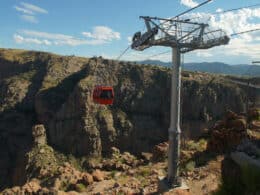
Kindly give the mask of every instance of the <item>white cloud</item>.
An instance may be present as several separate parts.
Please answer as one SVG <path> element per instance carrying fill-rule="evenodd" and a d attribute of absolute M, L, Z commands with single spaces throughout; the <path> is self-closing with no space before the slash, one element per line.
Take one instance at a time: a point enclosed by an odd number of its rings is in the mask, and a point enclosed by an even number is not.
<path fill-rule="evenodd" d="M 260 29 L 260 8 L 250 9 L 242 9 L 238 11 L 222 13 L 220 12 L 216 15 L 201 12 L 199 13 L 195 13 L 187 14 L 186 17 L 195 19 L 192 21 L 208 23 L 210 28 L 213 30 L 216 29 L 222 29 L 229 35 L 240 32 L 246 31 L 252 29 Z M 259 57 L 260 53 L 260 31 L 254 32 L 239 35 L 235 36 L 232 36 L 230 41 L 228 45 L 214 48 L 209 50 L 201 50 L 195 51 L 197 56 L 204 57 L 213 57 L 217 55 L 222 56 L 222 58 L 230 58 L 231 56 L 236 57 L 244 56 L 249 59 Z"/>
<path fill-rule="evenodd" d="M 220 46 L 205 50 L 195 50 L 191 52 L 184 55 L 188 57 L 189 61 L 203 61 L 204 58 L 208 61 L 223 61 L 228 62 L 234 61 L 237 59 L 248 59 L 249 61 L 254 59 L 258 59 L 260 55 L 260 31 L 257 31 L 230 37 L 231 39 L 228 45 Z M 202 23 L 201 22 L 209 24 L 210 30 L 222 29 L 229 35 L 239 32 L 246 31 L 252 29 L 260 29 L 260 8 L 248 9 L 248 8 L 237 11 L 215 14 L 211 14 L 203 12 L 186 14 L 182 19 L 193 19 L 190 21 Z M 141 51 L 142 55 L 136 54 L 135 53 L 126 55 L 125 59 L 140 60 L 146 59 L 145 54 Z M 152 59 L 155 59 L 165 61 L 171 61 L 170 54 L 171 53 L 153 57 Z M 182 25 L 183 29 L 186 25 Z M 188 31 L 192 30 L 187 28 Z M 193 58 L 189 58 L 190 55 Z M 167 23 L 164 24 L 167 25 Z"/>
<path fill-rule="evenodd" d="M 87 40 L 76 38 L 73 38 L 69 39 L 64 39 L 58 40 L 53 43 L 56 45 L 67 45 L 72 46 L 87 45 L 99 45 L 104 44 L 104 41 L 100 40 Z"/>
<path fill-rule="evenodd" d="M 21 2 L 19 6 L 14 6 L 15 10 L 21 13 L 20 18 L 21 18 L 25 21 L 32 23 L 38 23 L 38 21 L 35 15 L 38 14 L 47 14 L 48 12 L 48 11 L 35 5 L 27 3 Z"/>
<path fill-rule="evenodd" d="M 15 33 L 14 38 L 15 42 L 21 44 L 26 43 L 31 44 L 46 45 L 51 45 L 51 42 L 47 40 L 41 40 L 34 38 L 26 38 L 20 35 L 16 34 Z"/>
<path fill-rule="evenodd" d="M 221 13 L 217 15 L 213 15 L 208 13 L 203 13 L 203 12 L 187 14 L 186 16 L 189 18 L 193 18 L 198 22 L 208 23 L 211 29 L 218 29 L 220 28 L 227 32 L 227 34 L 231 34 L 237 32 L 245 31 L 250 29 L 259 28 L 260 28 L 260 22 L 259 24 L 260 14 L 260 8 L 252 9 L 250 9 L 246 8 L 248 9 L 243 9 L 238 11 L 232 12 Z"/>
<path fill-rule="evenodd" d="M 201 51 L 203 50 L 198 50 L 197 52 L 196 50 L 196 55 L 199 57 L 208 57 L 206 58 L 211 57 L 214 55 L 209 51 L 207 50 Z"/>
<path fill-rule="evenodd" d="M 128 45 L 131 45 L 132 43 L 132 37 L 130 36 L 127 37 Z"/>
<path fill-rule="evenodd" d="M 118 32 L 113 31 L 111 28 L 104 26 L 97 26 L 93 28 L 93 32 L 83 32 L 82 35 L 86 36 L 84 37 L 92 38 L 98 40 L 111 41 L 115 39 L 115 40 L 119 40 L 120 38 L 120 33 Z"/>
<path fill-rule="evenodd" d="M 13 37 L 16 43 L 22 43 L 24 39 L 22 36 L 15 34 L 14 37 Z"/>
<path fill-rule="evenodd" d="M 20 16 L 23 20 L 33 23 L 38 23 L 38 21 L 35 16 L 29 15 L 22 15 Z"/>
<path fill-rule="evenodd" d="M 43 40 L 43 42 L 42 40 L 43 44 L 48 45 L 52 45 L 52 43 L 48 40 Z"/>
<path fill-rule="evenodd" d="M 48 39 L 53 41 L 55 45 L 68 45 L 72 46 L 85 45 L 97 45 L 105 43 L 103 40 L 98 40 L 94 39 L 90 40 L 82 39 L 68 35 L 57 33 L 51 33 L 38 31 L 24 30 L 20 32 L 27 36 L 40 38 L 44 39 Z"/>
<path fill-rule="evenodd" d="M 33 13 L 37 13 L 46 14 L 48 13 L 48 11 L 42 8 L 32 4 L 21 2 L 21 4 L 24 8 L 33 12 Z"/>
<path fill-rule="evenodd" d="M 190 8 L 194 7 L 198 5 L 198 3 L 192 0 L 181 0 L 180 2 L 181 4 Z"/>
<path fill-rule="evenodd" d="M 215 11 L 218 13 L 223 12 L 223 9 L 219 8 Z"/>
<path fill-rule="evenodd" d="M 51 33 L 38 31 L 28 30 L 22 30 L 21 33 L 26 35 L 28 36 L 41 38 L 45 38 L 55 40 L 60 40 L 73 39 L 73 36 L 67 35 L 56 33 Z"/>
<path fill-rule="evenodd" d="M 38 31 L 28 30 L 22 30 L 18 32 L 20 33 L 14 36 L 14 39 L 16 43 L 33 43 L 38 44 L 53 45 L 51 44 L 58 45 L 67 45 L 71 46 L 88 45 L 99 45 L 103 44 L 108 43 L 108 41 L 112 40 L 111 35 L 110 37 L 106 37 L 106 39 L 103 37 L 99 37 L 99 39 L 95 38 L 88 39 L 84 38 L 80 38 L 69 35 L 62 34 L 58 33 L 51 33 Z M 30 40 L 36 40 L 36 39 L 40 41 L 41 42 L 36 43 L 36 41 L 34 42 Z M 23 38 L 23 41 L 20 39 Z M 24 41 L 25 39 L 28 41 Z"/>
<path fill-rule="evenodd" d="M 19 12 L 23 12 L 21 13 L 33 15 L 35 13 L 32 11 L 18 6 L 14 6 L 14 8 Z"/>
<path fill-rule="evenodd" d="M 254 41 L 249 41 L 245 39 L 241 38 L 237 37 L 239 38 L 235 38 L 231 39 L 230 44 L 220 50 L 215 50 L 219 53 L 224 55 L 233 56 L 239 56 L 243 55 L 244 56 L 248 56 L 248 58 L 258 58 L 260 54 L 260 42 L 259 42 L 255 44 Z"/>

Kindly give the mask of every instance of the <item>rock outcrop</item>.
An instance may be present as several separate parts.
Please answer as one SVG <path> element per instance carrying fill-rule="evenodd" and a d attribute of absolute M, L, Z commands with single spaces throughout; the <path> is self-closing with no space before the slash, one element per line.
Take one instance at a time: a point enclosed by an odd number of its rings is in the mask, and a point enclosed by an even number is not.
<path fill-rule="evenodd" d="M 46 133 L 46 131 L 43 125 L 36 125 L 34 126 L 33 126 L 32 130 L 33 140 L 33 144 L 36 145 L 43 145 L 47 144 Z"/>
<path fill-rule="evenodd" d="M 166 159 L 168 153 L 168 149 L 169 145 L 167 142 L 162 143 L 158 144 L 153 147 L 152 155 L 153 155 L 152 157 L 153 161 L 157 162 L 162 161 Z"/>
<path fill-rule="evenodd" d="M 11 183 L 6 178 L 8 172 L 13 172 L 14 167 L 31 147 L 35 141 L 41 144 L 44 140 L 33 140 L 31 127 L 35 124 L 43 124 L 46 130 L 48 144 L 62 152 L 79 156 L 98 157 L 102 155 L 108 155 L 111 146 L 116 146 L 121 150 L 136 153 L 150 151 L 152 146 L 167 140 L 169 122 L 170 88 L 170 69 L 146 65 L 135 65 L 129 62 L 122 62 L 100 58 L 83 58 L 71 56 L 59 56 L 48 53 L 17 50 L 0 49 L 0 55 L 0 154 L 2 158 L 0 165 L 0 184 Z M 201 73 L 184 72 L 183 76 L 182 109 L 184 134 L 198 135 L 200 129 L 210 122 L 220 118 L 227 108 L 239 112 L 244 111 L 246 94 L 244 89 L 233 83 L 226 81 L 225 77 Z M 115 90 L 115 103 L 111 106 L 103 106 L 94 104 L 92 100 L 92 90 L 96 84 L 103 84 L 112 85 Z"/>
<path fill-rule="evenodd" d="M 231 149 L 239 144 L 245 139 L 247 138 L 247 120 L 245 116 L 238 115 L 232 111 L 228 111 L 224 119 L 220 121 L 218 121 L 210 132 L 210 139 L 208 143 L 208 149 L 211 151 L 219 152 L 223 152 Z"/>

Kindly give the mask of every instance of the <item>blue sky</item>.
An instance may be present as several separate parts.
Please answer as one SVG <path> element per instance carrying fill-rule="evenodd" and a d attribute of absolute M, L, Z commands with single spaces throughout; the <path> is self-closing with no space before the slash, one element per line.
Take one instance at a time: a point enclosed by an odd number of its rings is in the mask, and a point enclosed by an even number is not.
<path fill-rule="evenodd" d="M 122 51 L 130 44 L 129 39 L 136 31 L 144 30 L 144 25 L 143 21 L 139 19 L 140 15 L 156 16 L 161 17 L 171 17 L 204 1 L 200 0 L 127 0 L 38 0 L 1 0 L 0 5 L 0 24 L 2 28 L 0 32 L 0 47 L 5 48 L 17 48 L 35 50 L 47 51 L 65 55 L 71 55 L 84 56 L 88 57 L 101 55 L 107 58 L 117 58 Z M 260 6 L 227 13 L 222 13 L 215 15 L 209 14 L 219 11 L 256 4 L 259 4 L 259 0 L 215 0 L 187 15 L 184 17 L 201 17 L 196 21 L 207 21 L 215 28 L 223 28 L 228 34 L 245 30 L 256 28 L 260 28 Z M 251 63 L 251 60 L 260 60 L 260 33 L 256 32 L 234 37 L 228 46 L 223 46 L 204 51 L 198 50 L 188 53 L 184 55 L 184 62 L 218 61 L 233 64 Z M 161 52 L 169 50 L 169 48 L 153 47 L 142 52 L 130 50 L 122 57 L 122 60 L 139 60 L 150 59 L 151 56 Z M 169 53 L 151 58 L 166 61 L 170 61 L 171 58 Z"/>

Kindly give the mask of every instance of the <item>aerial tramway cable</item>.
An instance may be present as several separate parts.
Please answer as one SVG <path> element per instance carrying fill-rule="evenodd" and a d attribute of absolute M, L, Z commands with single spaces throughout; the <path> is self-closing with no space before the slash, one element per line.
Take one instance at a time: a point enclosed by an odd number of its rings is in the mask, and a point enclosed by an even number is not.
<path fill-rule="evenodd" d="M 196 5 L 198 6 L 192 7 L 192 8 L 185 11 L 179 14 L 172 18 L 170 19 L 173 19 L 185 14 L 199 7 L 203 6 L 203 5 L 208 3 L 214 0 L 209 0 L 202 2 L 203 3 Z"/>
<path fill-rule="evenodd" d="M 197 6 L 191 8 L 175 16 L 169 19 L 170 20 L 177 18 L 193 10 L 202 6 L 203 5 L 208 3 L 212 1 L 213 0 L 209 0 L 202 2 L 202 3 L 197 5 Z M 161 26 L 168 22 L 167 20 L 163 22 L 159 25 Z"/>
<path fill-rule="evenodd" d="M 158 56 L 171 52 L 169 49 L 168 51 L 166 51 L 156 54 L 149 56 L 148 56 L 147 60 L 149 60 L 154 57 Z"/>
<path fill-rule="evenodd" d="M 127 52 L 130 47 L 130 45 L 115 59 L 118 60 Z"/>
<path fill-rule="evenodd" d="M 252 5 L 242 7 L 236 8 L 235 8 L 227 10 L 226 10 L 219 12 L 213 13 L 213 15 L 215 15 L 229 12 L 234 11 L 235 11 L 239 10 L 253 7 L 257 7 L 260 6 L 260 4 L 256 4 Z"/>
<path fill-rule="evenodd" d="M 192 51 L 198 49 L 208 49 L 216 46 L 227 45 L 230 39 L 222 29 L 211 31 L 204 30 L 210 25 L 203 23 L 188 22 L 190 20 L 179 20 L 179 17 L 207 3 L 213 0 L 208 0 L 170 19 L 145 16 L 141 16 L 140 18 L 144 19 L 148 31 L 141 35 L 140 31 L 136 32 L 133 37 L 133 41 L 131 48 L 142 52 L 143 50 L 153 46 L 157 46 L 172 47 L 172 56 L 173 64 L 171 92 L 171 103 L 170 126 L 168 130 L 169 134 L 168 168 L 168 173 L 164 180 L 166 185 L 170 187 L 177 187 L 181 186 L 179 170 L 180 148 L 180 136 L 181 132 L 180 123 L 180 101 L 181 77 L 180 72 L 181 74 L 180 54 Z M 193 25 L 193 27 L 190 31 L 186 32 L 186 29 L 183 29 L 184 35 L 178 39 L 178 25 L 184 23 L 188 25 Z M 159 29 L 162 34 L 161 38 L 157 36 Z M 163 24 L 168 23 L 173 28 L 169 30 L 169 26 Z M 220 32 L 220 35 L 215 36 L 214 32 Z M 199 30 L 199 35 L 193 35 Z M 120 57 L 124 55 L 125 51 L 119 56 Z M 170 34 L 175 31 L 175 35 Z M 182 24 L 179 29 L 182 30 Z"/>
<path fill-rule="evenodd" d="M 230 9 L 221 11 L 220 12 L 208 13 L 206 14 L 211 14 L 211 17 L 213 15 L 217 15 L 230 12 L 239 10 L 253 7 L 257 7 L 260 6 L 260 4 L 253 4 L 255 5 L 251 5 L 237 8 Z M 202 18 L 204 16 L 196 16 L 198 17 L 191 18 L 188 20 L 193 20 L 198 18 Z"/>
<path fill-rule="evenodd" d="M 98 68 L 98 58 L 96 58 L 96 64 L 94 72 L 94 76 L 96 80 L 96 84 L 93 91 L 92 96 L 94 102 L 98 104 L 106 105 L 110 105 L 113 104 L 114 98 L 114 91 L 112 86 L 108 85 L 104 85 L 104 82 L 101 82 L 101 77 L 102 76 L 98 75 L 97 66 Z"/>
<path fill-rule="evenodd" d="M 258 29 L 253 29 L 249 30 L 236 33 L 231 34 L 230 36 L 235 36 L 236 35 L 243 34 L 251 32 L 258 31 L 260 30 L 260 28 Z"/>
<path fill-rule="evenodd" d="M 236 11 L 242 9 L 254 7 L 260 6 L 260 4 L 256 4 L 252 5 L 236 8 L 231 9 L 222 11 L 220 12 L 212 13 L 212 15 L 215 15 L 229 12 L 234 11 Z M 199 7 L 212 1 L 213 0 L 207 0 L 196 6 L 181 13 L 169 19 L 172 19 L 177 18 Z M 125 53 L 129 50 L 130 46 L 129 46 L 115 59 L 117 60 L 121 59 L 122 56 L 126 54 Z M 170 52 L 170 51 L 166 52 L 163 52 L 159 54 L 155 54 L 155 56 L 163 54 Z M 239 34 L 242 34 L 248 32 L 257 31 L 255 30 L 250 31 L 252 30 L 244 32 L 239 33 Z M 168 21 L 165 21 L 161 23 L 160 26 L 166 23 Z M 232 36 L 237 35 L 238 33 L 233 33 L 235 34 L 229 35 Z M 153 56 L 151 56 L 147 58 L 154 57 L 154 56 Z M 194 19 L 196 18 L 193 18 L 190 20 Z M 198 18 L 200 17 L 195 17 Z"/>
<path fill-rule="evenodd" d="M 252 32 L 259 31 L 260 29 L 250 29 L 252 30 L 243 31 L 231 34 L 230 35 L 230 36 L 234 36 L 238 35 Z M 155 57 L 168 53 L 172 52 L 170 51 L 172 50 L 168 50 L 163 52 L 155 54 L 154 54 L 150 56 L 147 57 L 146 60 L 152 60 L 153 57 Z"/>

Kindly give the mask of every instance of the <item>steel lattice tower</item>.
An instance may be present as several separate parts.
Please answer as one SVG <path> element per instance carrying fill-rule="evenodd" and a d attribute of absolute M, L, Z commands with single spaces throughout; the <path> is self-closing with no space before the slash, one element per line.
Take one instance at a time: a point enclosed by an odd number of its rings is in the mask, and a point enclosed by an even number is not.
<path fill-rule="evenodd" d="M 144 33 L 138 32 L 134 34 L 131 47 L 132 49 L 140 51 L 153 46 L 163 46 L 172 48 L 172 61 L 173 65 L 172 72 L 171 97 L 171 107 L 170 126 L 168 130 L 169 134 L 168 166 L 168 170 L 167 181 L 172 187 L 176 187 L 180 185 L 179 170 L 180 142 L 180 136 L 181 132 L 180 125 L 180 99 L 181 77 L 180 54 L 188 52 L 198 49 L 208 49 L 217 46 L 228 44 L 230 39 L 221 29 L 215 30 L 209 30 L 209 24 L 192 22 L 189 20 L 182 20 L 177 17 L 171 18 L 172 19 L 145 16 L 139 17 L 144 20 L 147 31 Z"/>

